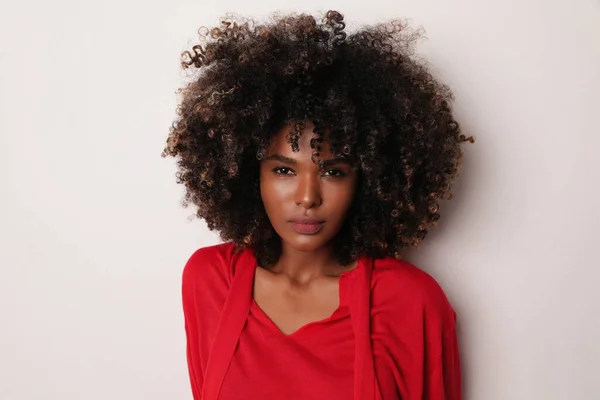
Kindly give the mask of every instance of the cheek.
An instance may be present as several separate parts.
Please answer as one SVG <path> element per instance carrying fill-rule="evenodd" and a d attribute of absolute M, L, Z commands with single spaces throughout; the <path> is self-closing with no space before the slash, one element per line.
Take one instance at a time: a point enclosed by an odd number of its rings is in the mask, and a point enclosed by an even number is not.
<path fill-rule="evenodd" d="M 260 184 L 260 188 L 261 198 L 267 211 L 272 211 L 281 207 L 284 203 L 284 201 L 288 195 L 289 189 L 289 185 L 285 185 L 285 182 L 261 175 Z"/>
<path fill-rule="evenodd" d="M 333 213 L 338 214 L 340 219 L 344 218 L 346 214 L 352 203 L 355 194 L 356 186 L 355 180 L 351 182 L 348 182 L 348 185 L 332 187 L 328 189 L 328 197 L 330 200 L 329 204 L 329 208 Z"/>

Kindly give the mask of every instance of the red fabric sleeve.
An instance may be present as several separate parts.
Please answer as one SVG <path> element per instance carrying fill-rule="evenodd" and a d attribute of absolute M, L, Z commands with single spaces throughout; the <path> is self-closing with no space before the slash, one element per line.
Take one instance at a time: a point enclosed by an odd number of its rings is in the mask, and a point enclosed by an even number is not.
<path fill-rule="evenodd" d="M 220 245 L 205 247 L 198 250 L 190 257 L 185 266 L 182 276 L 182 298 L 186 338 L 186 355 L 192 392 L 194 400 L 200 400 L 202 396 L 204 373 L 213 341 L 221 311 L 226 298 L 231 278 L 230 263 L 233 249 L 233 245 L 226 243 Z"/>
<path fill-rule="evenodd" d="M 375 366 L 379 387 L 383 400 L 461 400 L 461 373 L 457 338 L 455 313 L 441 288 L 433 278 L 407 262 L 388 261 L 380 262 L 374 270 L 373 275 L 371 331 Z"/>
<path fill-rule="evenodd" d="M 203 372 L 201 366 L 199 343 L 197 313 L 194 292 L 194 278 L 190 276 L 192 267 L 191 265 L 193 257 L 188 262 L 184 270 L 182 282 L 182 299 L 185 325 L 186 341 L 186 355 L 191 386 L 194 400 L 200 400 L 201 398 L 203 379 Z"/>
<path fill-rule="evenodd" d="M 444 385 L 444 399 L 453 400 L 462 400 L 462 392 L 461 371 L 458 342 L 456 328 L 452 329 L 453 330 L 448 331 L 444 338 L 443 349 L 442 370 Z"/>
<path fill-rule="evenodd" d="M 200 365 L 200 360 L 196 357 L 199 353 L 195 345 L 197 343 L 197 339 L 194 334 L 193 330 L 188 328 L 188 320 L 186 317 L 186 325 L 185 330 L 187 339 L 186 348 L 186 355 L 190 380 L 191 384 L 191 388 L 194 400 L 200 400 L 201 398 L 203 379 L 203 373 L 201 369 L 196 367 Z"/>
<path fill-rule="evenodd" d="M 440 344 L 440 356 L 436 350 L 432 355 L 430 352 L 428 362 L 429 366 L 425 380 L 426 384 L 424 400 L 462 400 L 462 390 L 461 373 L 458 344 L 456 329 L 455 318 L 453 318 L 449 325 L 443 328 L 443 335 Z"/>

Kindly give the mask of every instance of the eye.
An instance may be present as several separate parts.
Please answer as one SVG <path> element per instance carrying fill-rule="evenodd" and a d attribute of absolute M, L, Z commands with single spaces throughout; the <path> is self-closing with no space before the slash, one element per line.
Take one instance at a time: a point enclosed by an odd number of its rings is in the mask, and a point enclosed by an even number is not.
<path fill-rule="evenodd" d="M 325 171 L 324 176 L 333 177 L 343 177 L 346 175 L 343 171 L 336 169 L 329 169 Z"/>
<path fill-rule="evenodd" d="M 286 167 L 275 167 L 274 169 L 273 167 L 273 172 L 278 175 L 293 175 L 294 173 L 290 168 Z"/>

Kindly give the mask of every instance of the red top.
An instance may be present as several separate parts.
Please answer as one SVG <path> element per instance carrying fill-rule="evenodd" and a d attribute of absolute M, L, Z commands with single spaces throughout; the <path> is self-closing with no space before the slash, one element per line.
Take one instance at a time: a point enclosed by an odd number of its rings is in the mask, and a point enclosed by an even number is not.
<path fill-rule="evenodd" d="M 359 258 L 358 267 L 340 276 L 340 306 L 329 318 L 306 325 L 290 335 L 283 334 L 253 300 L 252 292 L 256 260 L 251 249 L 236 254 L 231 243 L 199 249 L 186 264 L 183 275 L 183 303 L 187 341 L 187 357 L 194 400 L 228 400 L 244 398 L 250 400 L 278 399 L 391 400 L 461 400 L 461 378 L 454 312 L 442 290 L 432 277 L 404 260 Z"/>

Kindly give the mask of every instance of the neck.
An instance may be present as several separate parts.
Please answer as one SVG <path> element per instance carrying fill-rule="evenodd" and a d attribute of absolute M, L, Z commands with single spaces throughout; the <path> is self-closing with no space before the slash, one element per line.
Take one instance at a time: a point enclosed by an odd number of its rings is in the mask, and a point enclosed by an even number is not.
<path fill-rule="evenodd" d="M 282 250 L 279 259 L 272 269 L 273 272 L 280 273 L 287 275 L 295 281 L 299 283 L 306 283 L 316 278 L 324 276 L 336 276 L 340 274 L 340 266 L 334 255 L 333 248 L 329 246 L 313 251 L 307 252 L 294 249 L 282 242 Z"/>

